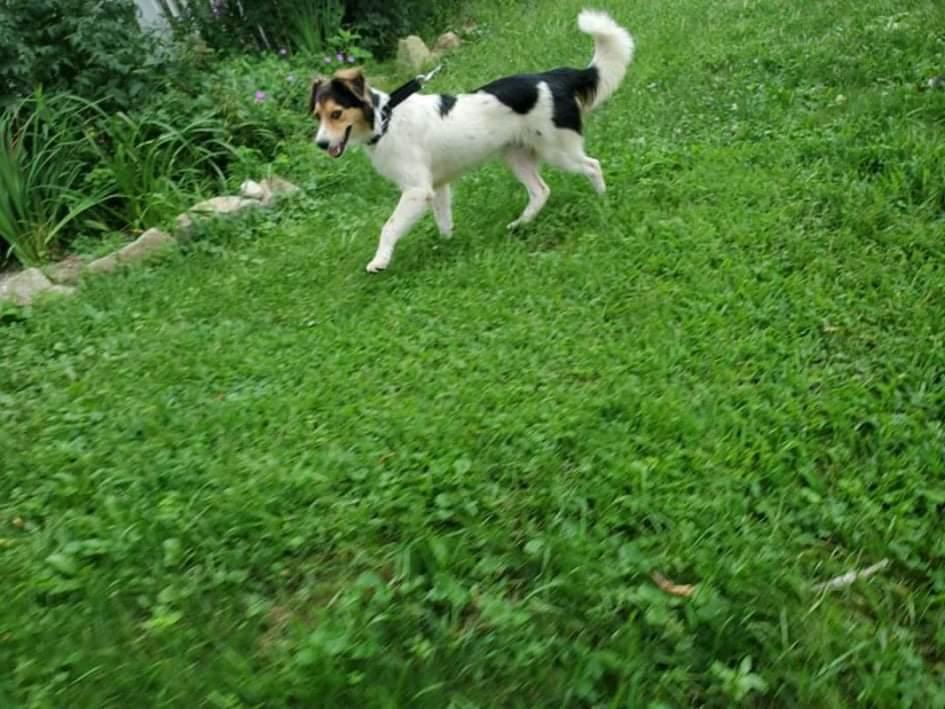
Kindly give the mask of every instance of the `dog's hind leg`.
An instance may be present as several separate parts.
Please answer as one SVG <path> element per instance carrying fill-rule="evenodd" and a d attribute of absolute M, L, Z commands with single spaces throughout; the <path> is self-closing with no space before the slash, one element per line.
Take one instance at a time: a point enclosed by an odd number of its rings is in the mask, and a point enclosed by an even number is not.
<path fill-rule="evenodd" d="M 602 194 L 607 190 L 599 161 L 586 155 L 584 151 L 582 135 L 566 130 L 560 130 L 556 140 L 553 144 L 543 148 L 541 152 L 541 158 L 565 171 L 583 175 L 588 178 L 597 193 Z"/>
<path fill-rule="evenodd" d="M 432 204 L 433 214 L 439 231 L 442 236 L 448 238 L 452 235 L 453 224 L 451 200 L 451 190 L 449 184 L 443 184 L 439 188 L 435 189 Z"/>
<path fill-rule="evenodd" d="M 399 239 L 407 233 L 423 215 L 430 206 L 434 198 L 434 194 L 431 188 L 416 187 L 405 190 L 395 210 L 383 228 L 375 256 L 365 269 L 369 272 L 375 273 L 386 269 L 390 262 L 395 247 Z"/>
<path fill-rule="evenodd" d="M 506 163 L 517 178 L 527 189 L 529 196 L 529 201 L 520 217 L 508 225 L 509 230 L 515 229 L 521 225 L 531 222 L 543 208 L 550 194 L 550 190 L 539 174 L 539 164 L 537 156 L 532 150 L 517 147 L 506 150 L 503 155 Z"/>

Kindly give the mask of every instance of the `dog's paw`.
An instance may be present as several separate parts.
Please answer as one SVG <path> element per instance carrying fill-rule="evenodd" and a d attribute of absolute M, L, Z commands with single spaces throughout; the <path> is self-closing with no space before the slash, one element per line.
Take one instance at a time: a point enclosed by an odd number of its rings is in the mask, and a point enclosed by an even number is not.
<path fill-rule="evenodd" d="M 374 258 L 366 267 L 366 271 L 369 273 L 378 273 L 384 271 L 388 267 L 389 261 L 384 259 Z"/>

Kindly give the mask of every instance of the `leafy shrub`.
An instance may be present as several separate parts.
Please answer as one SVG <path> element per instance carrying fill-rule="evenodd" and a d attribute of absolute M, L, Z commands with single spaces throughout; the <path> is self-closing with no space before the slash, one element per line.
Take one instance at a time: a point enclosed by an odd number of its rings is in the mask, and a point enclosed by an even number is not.
<path fill-rule="evenodd" d="M 409 34 L 429 30 L 435 31 L 443 27 L 451 17 L 455 16 L 465 4 L 465 0 L 441 0 L 435 3 L 428 0 L 345 0 L 345 21 L 358 30 L 365 38 L 365 47 L 381 58 L 388 57 L 396 48 L 397 39 Z"/>
<path fill-rule="evenodd" d="M 139 28 L 134 0 L 0 0 L 0 102 L 5 103 L 29 94 L 35 86 L 42 86 L 47 92 L 56 89 L 99 101 L 108 106 L 127 107 L 145 98 L 158 80 L 169 58 L 155 39 Z"/>
<path fill-rule="evenodd" d="M 257 152 L 262 161 L 272 160 L 282 143 L 303 138 L 312 127 L 305 110 L 309 80 L 313 71 L 313 61 L 302 57 L 281 58 L 275 55 L 234 57 L 220 61 L 214 69 L 189 86 L 179 86 L 167 91 L 148 109 L 154 116 L 174 125 L 181 125 L 190 117 L 209 115 L 220 124 L 225 141 L 235 147 Z"/>
<path fill-rule="evenodd" d="M 312 61 L 299 57 L 268 56 L 225 59 L 194 81 L 173 84 L 129 112 L 106 110 L 99 104 L 66 94 L 47 97 L 42 93 L 17 103 L 2 113 L 0 171 L 0 256 L 10 250 L 21 263 L 36 263 L 56 253 L 84 231 L 143 229 L 179 212 L 193 197 L 219 191 L 225 182 L 258 175 L 261 167 L 280 156 L 283 145 L 304 140 L 312 127 L 304 109 Z"/>
<path fill-rule="evenodd" d="M 276 50 L 292 48 L 313 52 L 320 51 L 327 39 L 341 27 L 344 11 L 341 0 L 244 0 L 240 3 L 233 0 L 188 0 L 180 3 L 182 13 L 172 21 L 179 33 L 186 35 L 195 30 L 215 49 L 230 50 Z"/>
<path fill-rule="evenodd" d="M 121 226 L 140 229 L 180 209 L 187 193 L 199 192 L 208 182 L 208 178 L 221 185 L 224 180 L 223 168 L 233 153 L 233 148 L 223 139 L 223 128 L 213 115 L 200 115 L 174 125 L 148 113 L 132 116 L 118 112 L 111 116 L 102 116 L 102 130 L 96 135 L 89 135 L 91 145 L 95 148 L 99 165 L 93 174 L 92 182 L 101 184 L 114 193 L 115 211 L 120 217 Z"/>
<path fill-rule="evenodd" d="M 310 54 L 317 53 L 329 45 L 330 41 L 342 27 L 344 16 L 344 7 L 341 0 L 311 0 L 306 3 L 299 3 L 290 16 L 290 25 L 288 29 L 288 41 L 297 49 Z"/>
<path fill-rule="evenodd" d="M 43 261 L 84 234 L 148 228 L 182 210 L 195 197 L 221 191 L 226 182 L 232 187 L 246 177 L 258 177 L 263 166 L 283 155 L 285 145 L 305 140 L 313 127 L 304 110 L 311 62 L 303 58 L 271 56 L 224 59 L 194 82 L 167 86 L 161 93 L 127 113 L 103 110 L 102 105 L 65 94 L 47 97 L 42 93 L 17 103 L 3 113 L 0 131 L 0 256 L 9 251 L 24 264 Z"/>
<path fill-rule="evenodd" d="M 89 165 L 94 159 L 81 129 L 96 113 L 96 107 L 78 97 L 62 94 L 47 98 L 38 91 L 34 96 L 0 114 L 0 238 L 21 263 L 30 264 L 43 260 L 68 230 L 91 209 L 101 206 L 110 196 L 106 188 L 87 189 L 86 180 Z"/>
<path fill-rule="evenodd" d="M 252 49 L 278 51 L 294 50 L 314 54 L 330 49 L 342 27 L 354 28 L 363 38 L 362 47 L 383 58 L 396 49 L 396 38 L 443 22 L 463 4 L 465 0 L 449 0 L 438 2 L 422 0 L 243 0 L 238 3 L 233 0 L 188 0 L 176 25 L 183 34 L 196 29 L 216 49 Z"/>

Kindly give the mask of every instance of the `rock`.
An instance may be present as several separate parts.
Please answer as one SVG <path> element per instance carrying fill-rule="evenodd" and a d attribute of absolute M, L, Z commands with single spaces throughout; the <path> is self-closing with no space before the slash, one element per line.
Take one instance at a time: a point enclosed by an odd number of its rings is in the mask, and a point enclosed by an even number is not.
<path fill-rule="evenodd" d="M 193 220 L 188 213 L 179 214 L 175 221 L 175 229 L 174 227 L 175 235 L 179 238 L 189 236 L 193 228 Z"/>
<path fill-rule="evenodd" d="M 402 65 L 414 71 L 420 71 L 432 62 L 432 56 L 430 51 L 421 38 L 415 35 L 412 35 L 398 41 L 397 62 Z"/>
<path fill-rule="evenodd" d="M 10 301 L 17 305 L 26 306 L 30 305 L 39 294 L 50 289 L 52 284 L 39 268 L 28 268 L 5 280 L 0 287 L 0 299 Z"/>
<path fill-rule="evenodd" d="M 187 237 L 193 229 L 195 219 L 203 217 L 224 216 L 233 215 L 250 208 L 259 208 L 262 203 L 256 199 L 247 198 L 239 196 L 222 196 L 209 199 L 194 205 L 189 211 L 178 216 L 175 223 L 175 231 L 179 237 Z"/>
<path fill-rule="evenodd" d="M 253 199 L 265 203 L 271 198 L 271 192 L 265 187 L 259 183 L 252 180 L 245 180 L 240 187 L 240 196 L 247 199 Z"/>
<path fill-rule="evenodd" d="M 113 254 L 116 258 L 119 264 L 131 263 L 143 260 L 156 253 L 176 243 L 175 238 L 160 230 L 152 228 L 146 231 L 133 242 L 122 248 Z"/>
<path fill-rule="evenodd" d="M 200 215 L 226 215 L 236 213 L 247 207 L 253 207 L 258 206 L 255 200 L 245 198 L 238 196 L 221 196 L 209 199 L 199 203 L 189 210 L 192 213 Z"/>
<path fill-rule="evenodd" d="M 262 206 L 271 206 L 279 196 L 295 194 L 301 190 L 297 186 L 277 176 L 272 176 L 259 183 L 252 180 L 247 180 L 241 185 L 240 194 L 242 198 L 254 200 L 260 202 Z"/>
<path fill-rule="evenodd" d="M 81 273 L 85 266 L 84 260 L 78 256 L 70 256 L 63 260 L 52 264 L 43 269 L 48 278 L 55 283 L 70 285 L 75 285 L 79 280 Z"/>
<path fill-rule="evenodd" d="M 118 262 L 116 252 L 95 260 L 88 264 L 86 268 L 87 271 L 95 274 L 110 273 L 116 270 L 118 266 Z"/>
<path fill-rule="evenodd" d="M 49 294 L 64 297 L 70 297 L 74 295 L 77 289 L 74 287 L 62 285 L 54 285 L 44 291 L 44 295 Z"/>
<path fill-rule="evenodd" d="M 448 52 L 459 47 L 461 43 L 459 36 L 453 32 L 450 31 L 443 34 L 439 37 L 434 45 L 433 52 L 442 54 Z"/>
<path fill-rule="evenodd" d="M 121 265 L 129 264 L 144 260 L 156 253 L 176 243 L 175 239 L 167 233 L 157 229 L 150 229 L 139 236 L 135 241 L 108 255 L 95 260 L 88 264 L 86 270 L 96 274 L 113 272 Z"/>
<path fill-rule="evenodd" d="M 264 180 L 263 184 L 274 196 L 283 195 L 291 195 L 299 192 L 300 188 L 292 183 L 280 177 L 274 175 Z"/>

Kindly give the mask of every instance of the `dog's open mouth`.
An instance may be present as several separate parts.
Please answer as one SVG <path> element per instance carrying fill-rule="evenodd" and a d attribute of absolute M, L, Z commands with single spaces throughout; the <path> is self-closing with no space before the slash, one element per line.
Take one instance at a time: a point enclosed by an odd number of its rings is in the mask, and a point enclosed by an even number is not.
<path fill-rule="evenodd" d="M 334 158 L 338 158 L 342 156 L 345 151 L 351 131 L 351 126 L 348 126 L 345 132 L 345 134 L 341 142 L 334 146 L 331 146 L 328 151 L 329 155 Z"/>

